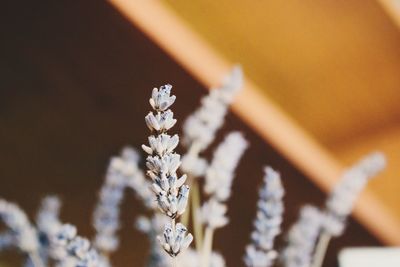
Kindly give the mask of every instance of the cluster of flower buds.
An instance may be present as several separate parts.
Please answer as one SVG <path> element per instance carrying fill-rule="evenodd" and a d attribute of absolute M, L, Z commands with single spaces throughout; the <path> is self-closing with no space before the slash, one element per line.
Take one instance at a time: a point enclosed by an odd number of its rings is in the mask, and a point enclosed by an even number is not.
<path fill-rule="evenodd" d="M 30 223 L 28 218 L 24 212 L 16 205 L 8 202 L 4 200 L 0 200 L 0 218 L 4 223 L 11 231 L 14 241 L 14 245 L 18 247 L 21 251 L 29 254 L 33 253 L 37 253 L 39 247 L 39 243 L 37 235 L 36 230 Z"/>
<path fill-rule="evenodd" d="M 312 206 L 304 206 L 300 212 L 300 217 L 296 223 L 290 228 L 288 235 L 288 245 L 281 254 L 284 267 L 309 267 L 312 262 L 314 249 L 323 225 L 324 217 L 323 213 L 318 209 Z"/>
<path fill-rule="evenodd" d="M 227 112 L 229 104 L 232 102 L 235 95 L 241 89 L 243 77 L 242 71 L 240 67 L 236 66 L 224 80 L 222 86 L 211 90 L 210 93 L 201 100 L 201 106 L 191 115 L 185 120 L 183 127 L 183 143 L 188 148 L 188 152 L 182 157 L 182 169 L 192 177 L 199 177 L 204 175 L 207 168 L 207 161 L 199 156 L 199 153 L 203 151 L 212 143 L 215 138 L 217 130 L 223 125 L 224 118 Z"/>
<path fill-rule="evenodd" d="M 64 224 L 66 225 L 61 226 L 57 234 L 53 238 L 51 242 L 52 246 L 52 250 L 51 252 L 53 257 L 57 262 L 57 266 L 68 267 L 98 267 L 100 266 L 97 252 L 92 248 L 91 249 L 90 243 L 87 239 L 77 236 L 77 231 L 75 227 L 69 224 Z"/>
<path fill-rule="evenodd" d="M 273 249 L 275 237 L 281 232 L 281 224 L 283 220 L 282 216 L 284 208 L 283 205 L 283 200 L 284 190 L 281 181 L 280 174 L 269 167 L 265 168 L 264 184 L 259 193 L 258 209 L 256 218 L 254 222 L 254 230 L 251 235 L 252 243 L 251 245 L 247 246 L 244 260 L 246 265 L 251 267 L 258 266 L 268 267 L 273 265 L 278 253 Z"/>
<path fill-rule="evenodd" d="M 214 153 L 212 161 L 206 173 L 204 190 L 207 194 L 211 195 L 221 201 L 225 201 L 230 197 L 232 184 L 235 174 L 235 170 L 244 152 L 247 148 L 248 144 L 241 133 L 237 132 L 232 132 L 226 136 L 224 140 L 217 148 Z"/>
<path fill-rule="evenodd" d="M 142 175 L 138 168 L 137 164 L 139 157 L 135 150 L 126 148 L 120 157 L 113 157 L 109 165 L 104 183 L 99 194 L 99 202 L 95 209 L 93 216 L 93 224 L 96 231 L 96 235 L 94 239 L 94 245 L 98 250 L 104 254 L 109 254 L 117 249 L 119 244 L 119 240 L 116 233 L 120 225 L 119 219 L 120 205 L 124 195 L 124 190 L 132 180 L 137 180 L 136 177 Z M 143 193 L 147 193 L 148 188 L 144 188 Z"/>
<path fill-rule="evenodd" d="M 174 125 L 176 121 L 173 117 L 173 113 L 169 108 L 175 100 L 175 96 L 171 96 L 170 93 L 172 86 L 164 85 L 159 90 L 155 87 L 149 102 L 156 113 L 150 112 L 146 117 L 147 124 L 154 134 L 148 138 L 150 146 L 142 145 L 143 150 L 150 155 L 146 158 L 146 165 L 148 169 L 147 175 L 153 180 L 152 188 L 156 195 L 159 209 L 164 213 L 171 218 L 175 218 L 184 212 L 187 204 L 189 191 L 189 187 L 184 184 L 186 180 L 186 175 L 182 175 L 179 179 L 176 173 L 181 163 L 180 159 L 180 155 L 173 152 L 179 142 L 179 138 L 177 135 L 171 136 L 164 132 L 169 129 Z"/>
<path fill-rule="evenodd" d="M 46 244 L 48 245 L 52 236 L 58 231 L 61 226 L 61 223 L 59 219 L 59 215 L 61 204 L 60 199 L 56 196 L 47 196 L 41 200 L 41 205 L 36 217 L 36 223 L 42 245 Z"/>
<path fill-rule="evenodd" d="M 226 204 L 224 204 L 220 202 L 216 199 L 215 198 L 211 198 L 206 202 L 204 203 L 198 212 L 199 212 L 199 217 L 201 222 L 208 227 L 213 228 L 211 229 L 221 228 L 228 224 L 229 220 L 226 216 L 227 208 Z"/>
<path fill-rule="evenodd" d="M 222 143 L 217 148 L 214 153 L 212 161 L 206 172 L 204 190 L 210 197 L 202 206 L 199 212 L 200 221 L 205 225 L 213 229 L 219 228 L 225 226 L 228 222 L 226 215 L 227 208 L 225 202 L 230 197 L 232 184 L 235 174 L 234 173 L 239 161 L 248 145 L 241 133 L 234 132 L 227 135 Z"/>
<path fill-rule="evenodd" d="M 381 153 L 376 152 L 366 156 L 344 173 L 341 179 L 329 197 L 326 202 L 326 208 L 324 224 L 324 230 L 334 236 L 338 236 L 342 234 L 345 228 L 345 224 L 347 217 L 351 214 L 354 205 L 360 193 L 364 188 L 370 179 L 377 175 L 381 171 L 383 170 L 386 164 L 385 156 Z"/>
<path fill-rule="evenodd" d="M 171 257 L 175 257 L 183 250 L 188 248 L 193 239 L 193 235 L 189 234 L 187 228 L 183 224 L 179 223 L 173 225 L 167 222 L 164 229 L 163 236 L 158 236 L 159 241 L 164 249 Z"/>
<path fill-rule="evenodd" d="M 192 144 L 196 143 L 196 145 L 200 151 L 204 150 L 214 140 L 216 132 L 222 125 L 223 121 L 228 109 L 228 105 L 232 102 L 235 95 L 240 89 L 243 83 L 243 75 L 240 66 L 235 66 L 229 75 L 225 78 L 221 87 L 219 88 L 211 89 L 210 94 L 201 100 L 201 107 L 193 113 L 194 114 L 187 118 L 183 126 L 184 138 L 183 137 L 184 144 L 188 147 Z"/>
<path fill-rule="evenodd" d="M 159 236 L 160 243 L 164 249 L 169 255 L 174 257 L 179 254 L 182 250 L 189 246 L 193 238 L 191 234 L 187 234 L 187 230 L 183 225 L 179 223 L 175 225 L 175 219 L 184 213 L 186 208 L 189 194 L 189 187 L 184 184 L 186 180 L 186 174 L 178 178 L 177 171 L 181 164 L 180 155 L 174 152 L 179 142 L 179 138 L 177 135 L 171 136 L 166 132 L 177 122 L 173 117 L 173 113 L 169 108 L 174 102 L 176 98 L 171 92 L 172 85 L 163 85 L 160 89 L 154 88 L 149 102 L 153 109 L 145 118 L 146 123 L 153 134 L 148 138 L 149 146 L 142 145 L 142 149 L 149 154 L 146 160 L 146 165 L 148 169 L 147 174 L 152 180 L 152 188 L 156 196 L 158 207 L 162 213 L 171 218 L 172 223 L 166 225 L 163 236 Z"/>

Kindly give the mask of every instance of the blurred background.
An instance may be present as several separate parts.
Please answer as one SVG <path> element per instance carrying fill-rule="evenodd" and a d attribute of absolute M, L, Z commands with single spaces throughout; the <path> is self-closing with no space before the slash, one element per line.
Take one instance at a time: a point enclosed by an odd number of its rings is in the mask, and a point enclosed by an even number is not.
<path fill-rule="evenodd" d="M 89 237 L 94 233 L 90 224 L 92 210 L 110 157 L 118 153 L 124 145 L 140 146 L 146 139 L 147 131 L 143 119 L 149 108 L 147 99 L 153 87 L 171 82 L 178 99 L 174 109 L 180 123 L 193 111 L 207 90 L 191 73 L 117 10 L 111 1 L 57 1 L 6 1 L 0 8 L 0 26 L 2 39 L 0 46 L 0 197 L 16 202 L 33 217 L 42 196 L 50 193 L 60 195 L 64 202 L 62 213 L 63 220 L 77 225 L 81 234 Z M 371 182 L 369 189 L 395 217 L 400 219 L 400 182 L 398 178 L 400 157 L 400 32 L 385 5 L 376 0 L 324 1 L 189 1 L 169 0 L 162 5 L 178 17 L 228 61 L 241 63 L 247 77 L 257 85 L 264 97 L 276 104 L 318 143 L 340 162 L 350 164 L 371 150 L 383 150 L 388 156 L 388 168 L 379 178 Z M 325 194 L 307 176 L 248 125 L 231 113 L 215 144 L 230 130 L 243 131 L 251 146 L 240 163 L 229 208 L 230 225 L 216 234 L 216 247 L 226 258 L 228 266 L 239 266 L 255 212 L 256 192 L 262 178 L 262 165 L 269 164 L 281 171 L 287 191 L 285 229 L 296 219 L 298 209 L 305 203 L 322 204 Z M 129 191 L 123 209 L 122 249 L 112 258 L 116 266 L 142 266 L 147 252 L 147 239 L 133 229 L 134 218 L 145 210 Z M 345 235 L 332 243 L 324 266 L 337 266 L 337 253 L 342 247 L 386 245 L 360 222 L 351 219 Z M 3 253 L 0 262 L 8 266 L 20 266 L 17 253 Z M 282 246 L 284 237 L 277 242 Z"/>

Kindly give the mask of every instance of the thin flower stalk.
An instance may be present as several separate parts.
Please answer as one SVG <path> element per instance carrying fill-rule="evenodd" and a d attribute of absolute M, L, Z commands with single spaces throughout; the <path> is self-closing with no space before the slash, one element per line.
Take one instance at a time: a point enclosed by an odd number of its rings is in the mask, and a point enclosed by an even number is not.
<path fill-rule="evenodd" d="M 209 265 L 209 260 L 212 249 L 213 235 L 215 229 L 225 226 L 229 221 L 226 215 L 227 207 L 225 203 L 231 194 L 231 189 L 235 170 L 242 156 L 248 145 L 247 142 L 241 134 L 237 132 L 229 133 L 224 141 L 218 146 L 214 153 L 212 161 L 206 173 L 204 190 L 207 195 L 209 195 L 209 199 L 204 203 L 199 211 L 199 215 L 200 220 L 205 227 L 204 241 L 202 246 L 202 266 L 205 267 Z"/>
<path fill-rule="evenodd" d="M 39 242 L 37 232 L 35 228 L 31 224 L 28 218 L 24 212 L 16 205 L 8 202 L 4 200 L 0 199 L 0 218 L 4 223 L 12 232 L 14 236 L 15 240 L 15 245 L 22 251 L 20 252 L 26 253 L 35 267 L 43 267 L 44 265 L 40 257 L 39 250 Z"/>
<path fill-rule="evenodd" d="M 176 121 L 173 117 L 173 113 L 169 108 L 174 102 L 176 98 L 171 92 L 172 85 L 160 86 L 160 89 L 154 88 L 149 102 L 153 109 L 145 118 L 146 123 L 153 134 L 148 137 L 149 145 L 142 145 L 143 150 L 148 154 L 146 161 L 146 165 L 148 169 L 147 174 L 152 179 L 152 188 L 156 196 L 159 210 L 171 219 L 170 223 L 165 224 L 163 235 L 158 237 L 160 243 L 163 248 L 171 257 L 175 257 L 189 246 L 193 238 L 184 225 L 180 223 L 176 223 L 176 219 L 185 212 L 189 194 L 189 187 L 184 184 L 186 180 L 186 174 L 179 177 L 176 172 L 181 164 L 180 155 L 174 152 L 179 142 L 178 135 L 171 136 L 166 132 L 175 125 Z"/>
<path fill-rule="evenodd" d="M 264 185 L 259 192 L 259 200 L 257 204 L 258 208 L 256 218 L 254 222 L 254 229 L 251 235 L 252 243 L 247 246 L 244 261 L 247 267 L 268 267 L 273 266 L 278 254 L 274 249 L 274 239 L 281 231 L 281 224 L 283 220 L 282 216 L 284 208 L 283 203 L 284 190 L 281 181 L 280 174 L 269 167 L 265 167 Z"/>

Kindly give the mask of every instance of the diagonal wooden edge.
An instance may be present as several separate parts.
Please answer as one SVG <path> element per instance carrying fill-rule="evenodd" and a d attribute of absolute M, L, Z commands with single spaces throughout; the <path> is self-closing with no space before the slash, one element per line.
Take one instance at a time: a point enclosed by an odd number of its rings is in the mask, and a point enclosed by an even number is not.
<path fill-rule="evenodd" d="M 384 10 L 388 13 L 389 16 L 394 22 L 397 26 L 398 27 L 400 27 L 400 2 L 397 0 L 377 0 L 382 6 Z"/>
<path fill-rule="evenodd" d="M 234 112 L 263 138 L 291 162 L 325 192 L 331 190 L 344 168 L 320 145 L 314 140 L 283 111 L 263 94 L 257 86 L 247 79 L 241 94 L 237 97 L 233 107 Z M 161 48 L 208 88 L 219 83 L 220 79 L 230 70 L 232 64 L 223 58 L 181 19 L 160 1 L 154 0 L 135 1 L 127 0 L 109 0 L 123 15 L 148 36 Z M 371 193 L 366 191 L 361 196 L 355 207 L 354 214 L 355 218 L 380 240 L 389 245 L 400 245 L 400 221 Z"/>

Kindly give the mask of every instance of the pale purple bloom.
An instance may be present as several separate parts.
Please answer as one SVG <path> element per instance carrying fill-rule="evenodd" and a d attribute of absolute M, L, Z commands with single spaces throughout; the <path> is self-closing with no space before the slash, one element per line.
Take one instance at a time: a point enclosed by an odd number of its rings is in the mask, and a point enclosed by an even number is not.
<path fill-rule="evenodd" d="M 183 127 L 183 142 L 188 147 L 195 143 L 199 150 L 202 151 L 208 147 L 210 143 L 214 140 L 216 132 L 222 125 L 228 109 L 228 105 L 232 102 L 234 96 L 242 86 L 243 80 L 243 75 L 240 66 L 235 66 L 229 75 L 225 78 L 221 87 L 211 90 L 209 94 L 201 100 L 201 106 L 190 116 L 185 120 Z"/>
<path fill-rule="evenodd" d="M 370 179 L 377 175 L 381 171 L 385 168 L 386 162 L 384 155 L 381 153 L 373 153 L 366 156 L 344 173 L 339 182 L 335 187 L 326 202 L 325 231 L 329 233 L 333 236 L 338 236 L 342 234 L 344 230 L 347 217 L 351 214 L 355 203 L 360 193 L 365 187 Z"/>
<path fill-rule="evenodd" d="M 323 213 L 318 209 L 312 206 L 304 206 L 300 212 L 300 217 L 296 223 L 290 228 L 288 235 L 288 244 L 281 254 L 282 261 L 285 267 L 309 267 L 312 262 L 314 249 L 322 229 L 323 225 Z"/>
<path fill-rule="evenodd" d="M 75 227 L 68 224 L 63 224 L 60 228 L 51 241 L 52 251 L 52 256 L 56 261 L 58 267 L 98 267 L 100 266 L 97 252 L 91 247 L 90 243 L 87 239 L 77 236 L 77 232 Z"/>
<path fill-rule="evenodd" d="M 227 207 L 226 205 L 221 203 L 217 200 L 215 198 L 211 198 L 206 202 L 204 203 L 199 211 L 199 217 L 201 222 L 208 227 L 209 227 L 213 229 L 220 228 L 226 225 L 229 221 L 230 220 L 226 217 Z"/>
<path fill-rule="evenodd" d="M 226 136 L 224 140 L 217 148 L 214 153 L 212 161 L 206 172 L 204 189 L 207 194 L 211 195 L 220 201 L 224 201 L 228 199 L 231 193 L 231 188 L 235 170 L 241 157 L 248 146 L 247 142 L 239 132 L 232 132 Z"/>
<path fill-rule="evenodd" d="M 264 184 L 259 193 L 258 209 L 256 218 L 254 222 L 254 230 L 251 234 L 252 244 L 247 246 L 244 261 L 247 266 L 256 267 L 268 267 L 273 265 L 278 254 L 274 249 L 274 242 L 275 238 L 281 231 L 282 216 L 284 208 L 282 199 L 284 194 L 284 190 L 281 181 L 280 174 L 275 171 L 270 167 L 266 167 L 265 170 Z"/>
<path fill-rule="evenodd" d="M 177 98 L 171 94 L 171 85 L 165 85 L 159 89 L 154 89 L 150 101 L 153 111 L 148 114 L 145 118 L 146 124 L 154 134 L 148 138 L 149 145 L 142 145 L 143 150 L 148 154 L 146 161 L 146 165 L 148 169 L 147 174 L 152 179 L 152 189 L 155 194 L 159 210 L 166 215 L 171 218 L 171 224 L 166 224 L 163 235 L 158 236 L 158 239 L 165 251 L 172 257 L 177 256 L 180 252 L 188 247 L 193 239 L 192 235 L 187 233 L 187 228 L 180 223 L 175 225 L 175 219 L 181 215 L 185 211 L 188 200 L 189 192 L 189 187 L 184 184 L 186 180 L 186 174 L 178 178 L 177 171 L 181 164 L 180 155 L 174 152 L 179 142 L 179 138 L 177 135 L 171 136 L 166 132 L 176 123 L 172 112 L 169 108 Z"/>
<path fill-rule="evenodd" d="M 36 229 L 30 223 L 28 218 L 24 212 L 16 205 L 0 199 L 0 218 L 4 223 L 12 232 L 15 238 L 15 244 L 20 250 L 29 254 L 32 253 L 38 253 L 39 245 Z"/>
<path fill-rule="evenodd" d="M 167 222 L 164 229 L 163 236 L 158 236 L 159 241 L 164 249 L 171 257 L 175 257 L 183 250 L 188 248 L 194 237 L 188 232 L 186 227 L 182 223 L 178 223 L 174 226 Z"/>

